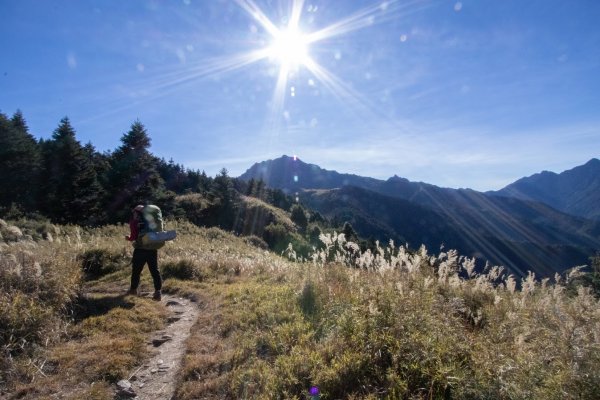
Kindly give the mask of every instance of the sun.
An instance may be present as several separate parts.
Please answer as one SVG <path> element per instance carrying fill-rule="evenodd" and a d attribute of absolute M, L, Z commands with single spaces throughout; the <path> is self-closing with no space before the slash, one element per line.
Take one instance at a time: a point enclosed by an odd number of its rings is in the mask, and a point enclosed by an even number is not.
<path fill-rule="evenodd" d="M 318 62 L 309 52 L 311 46 L 315 46 L 322 59 L 327 45 L 326 40 L 381 23 L 408 15 L 412 4 L 421 0 L 402 1 L 398 0 L 376 0 L 366 7 L 355 11 L 354 13 L 320 29 L 315 29 L 314 15 L 302 20 L 303 13 L 315 13 L 319 7 L 313 4 L 305 5 L 306 0 L 276 0 L 282 5 L 280 12 L 287 3 L 287 13 L 274 20 L 268 17 L 264 10 L 257 4 L 257 0 L 232 0 L 242 9 L 262 28 L 260 47 L 225 59 L 209 66 L 203 65 L 203 73 L 218 73 L 239 68 L 265 59 L 278 64 L 278 68 L 268 68 L 269 74 L 275 77 L 275 85 L 270 103 L 270 114 L 267 120 L 269 131 L 278 132 L 282 118 L 287 119 L 286 103 L 288 98 L 296 97 L 297 85 L 302 84 L 299 69 L 306 70 L 314 78 L 308 79 L 309 86 L 314 86 L 316 82 L 337 98 L 346 102 L 357 109 L 377 110 L 371 104 L 367 104 L 352 87 Z M 271 0 L 259 0 L 264 3 L 271 4 Z M 258 32 L 257 27 L 253 25 L 253 33 Z M 285 22 L 279 26 L 275 21 Z M 308 31 L 303 31 L 300 27 L 306 27 Z"/>
<path fill-rule="evenodd" d="M 289 68 L 296 67 L 307 64 L 310 60 L 307 37 L 298 29 L 289 27 L 288 29 L 277 32 L 273 37 L 272 43 L 268 50 L 270 58 L 278 61 L 281 65 Z"/>

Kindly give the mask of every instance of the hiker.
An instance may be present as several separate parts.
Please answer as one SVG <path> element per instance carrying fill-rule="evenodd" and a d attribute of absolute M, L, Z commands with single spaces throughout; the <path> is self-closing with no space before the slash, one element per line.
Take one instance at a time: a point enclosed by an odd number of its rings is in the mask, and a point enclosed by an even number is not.
<path fill-rule="evenodd" d="M 161 293 L 162 281 L 158 267 L 158 258 L 157 249 L 143 244 L 141 239 L 144 234 L 149 231 L 148 223 L 143 215 L 145 206 L 141 205 L 137 205 L 132 211 L 132 215 L 129 222 L 130 230 L 130 235 L 125 238 L 133 243 L 134 249 L 132 260 L 132 270 L 130 290 L 126 293 L 132 295 L 137 295 L 140 278 L 141 273 L 145 264 L 147 263 L 152 276 L 155 290 L 152 299 L 157 301 L 161 301 Z M 159 208 L 155 206 L 146 206 L 149 207 Z"/>

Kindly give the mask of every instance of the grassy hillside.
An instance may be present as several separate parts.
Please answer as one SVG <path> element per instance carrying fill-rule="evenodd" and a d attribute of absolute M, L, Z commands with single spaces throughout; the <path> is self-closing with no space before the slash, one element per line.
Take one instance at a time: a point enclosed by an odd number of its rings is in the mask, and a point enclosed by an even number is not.
<path fill-rule="evenodd" d="M 421 182 L 414 182 L 395 176 L 386 181 L 328 171 L 314 165 L 304 163 L 300 159 L 283 156 L 277 159 L 256 164 L 239 178 L 245 180 L 262 177 L 268 186 L 301 193 L 302 202 L 328 218 L 351 222 L 359 236 L 385 239 L 389 238 L 418 247 L 422 242 L 435 249 L 443 242 L 447 247 L 459 249 L 462 253 L 505 266 L 520 277 L 526 277 L 528 270 L 533 270 L 541 277 L 551 277 L 557 272 L 561 273 L 575 264 L 582 264 L 600 248 L 600 225 L 597 221 L 584 219 L 575 215 L 591 215 L 590 210 L 597 207 L 598 190 L 593 190 L 598 184 L 598 174 L 594 173 L 600 162 L 593 160 L 560 178 L 562 183 L 546 187 L 545 196 L 527 196 L 515 194 L 515 199 L 464 189 L 444 188 Z M 549 198 L 561 198 L 571 206 L 554 209 L 556 202 L 548 201 Z M 587 212 L 582 214 L 580 207 L 586 208 Z M 566 214 L 569 210 L 574 211 L 573 215 Z M 526 200 L 530 197 L 536 201 Z"/>
<path fill-rule="evenodd" d="M 458 249 L 464 254 L 478 257 L 483 265 L 484 261 L 506 266 L 518 277 L 526 277 L 528 270 L 533 270 L 541 277 L 551 277 L 557 272 L 562 272 L 574 265 L 586 263 L 588 259 L 600 246 L 600 224 L 558 212 L 543 204 L 513 199 L 490 196 L 467 190 L 452 191 L 438 188 L 420 196 L 430 196 L 429 201 L 436 200 L 439 206 L 431 209 L 424 200 L 417 203 L 355 187 L 346 186 L 339 189 L 318 192 L 304 191 L 301 196 L 304 203 L 328 217 L 350 221 L 360 236 L 366 237 L 373 236 L 382 240 L 385 233 L 389 238 L 417 247 L 424 242 L 429 248 L 438 248 L 442 243 L 447 247 Z"/>
<path fill-rule="evenodd" d="M 544 398 L 594 399 L 600 390 L 600 304 L 587 289 L 579 288 L 571 293 L 565 276 L 556 283 L 535 281 L 533 275 L 519 283 L 492 267 L 485 275 L 473 275 L 472 262 L 451 251 L 433 256 L 423 248 L 414 254 L 392 245 L 362 254 L 341 236 L 321 236 L 325 249 L 306 264 L 284 259 L 251 244 L 252 240 L 232 235 L 215 228 L 203 229 L 185 222 L 169 222 L 167 227 L 179 230 L 178 239 L 160 251 L 160 263 L 165 280 L 165 291 L 195 299 L 202 312 L 188 341 L 177 393 L 179 399 L 215 398 L 306 399 L 310 386 L 319 386 L 322 399 L 430 399 L 540 399 Z M 4 243 L 0 245 L 0 338 L 1 342 L 0 387 L 6 398 L 113 398 L 113 383 L 135 370 L 148 357 L 144 344 L 151 333 L 165 325 L 164 305 L 144 298 L 122 296 L 128 286 L 130 248 L 122 237 L 128 232 L 124 225 L 85 230 L 74 226 L 61 227 L 29 221 L 11 221 L 1 229 Z M 143 273 L 142 288 L 151 289 L 148 270 Z"/>

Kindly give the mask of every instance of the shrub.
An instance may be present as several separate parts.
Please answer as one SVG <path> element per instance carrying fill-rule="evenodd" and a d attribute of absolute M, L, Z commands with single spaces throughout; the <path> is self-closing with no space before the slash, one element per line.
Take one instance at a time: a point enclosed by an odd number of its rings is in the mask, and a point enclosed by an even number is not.
<path fill-rule="evenodd" d="M 284 225 L 271 223 L 265 229 L 264 235 L 263 237 L 265 241 L 271 249 L 281 249 L 282 252 L 286 247 L 289 242 L 288 229 Z"/>
<path fill-rule="evenodd" d="M 216 227 L 211 227 L 206 230 L 206 237 L 211 240 L 218 240 L 227 239 L 228 237 L 228 233 L 227 233 L 221 229 Z"/>
<path fill-rule="evenodd" d="M 62 328 L 66 322 L 66 315 L 79 292 L 80 284 L 80 273 L 71 260 L 63 258 L 63 253 L 48 252 L 48 248 L 36 248 L 38 253 L 34 255 L 31 251 L 22 249 L 15 245 L 6 253 L 0 254 L 0 348 L 4 357 L 22 353 L 28 354 L 37 346 L 51 343 L 58 339 Z"/>
<path fill-rule="evenodd" d="M 184 280 L 192 280 L 203 281 L 206 277 L 206 273 L 194 260 L 182 259 L 180 260 L 171 262 L 167 262 L 162 265 L 162 274 L 163 278 L 174 278 Z"/>
<path fill-rule="evenodd" d="M 21 230 L 16 226 L 9 225 L 1 230 L 1 233 L 4 240 L 8 242 L 15 241 L 19 241 L 22 237 L 23 239 L 23 234 Z"/>
<path fill-rule="evenodd" d="M 244 237 L 243 241 L 250 245 L 265 250 L 263 249 L 268 249 L 268 244 L 261 238 L 254 235 Z"/>
<path fill-rule="evenodd" d="M 298 205 L 294 205 L 291 209 L 291 220 L 297 225 L 300 230 L 304 232 L 306 230 L 308 223 L 308 219 L 304 210 L 302 206 Z"/>
<path fill-rule="evenodd" d="M 35 299 L 19 291 L 14 291 L 11 293 L 1 293 L 0 298 L 0 346 L 4 354 L 14 354 L 26 351 L 34 344 L 44 343 L 47 338 L 51 338 L 56 335 L 60 324 L 55 311 L 51 308 L 46 306 Z"/>
<path fill-rule="evenodd" d="M 117 271 L 127 266 L 129 260 L 121 253 L 115 253 L 105 249 L 92 249 L 84 252 L 78 257 L 81 263 L 82 269 L 87 280 L 97 279 L 101 277 Z"/>
<path fill-rule="evenodd" d="M 200 225 L 207 223 L 209 219 L 208 211 L 211 203 L 202 195 L 198 193 L 191 193 L 185 195 L 177 196 L 175 199 L 175 205 L 179 208 L 183 210 L 187 219 L 193 223 Z"/>

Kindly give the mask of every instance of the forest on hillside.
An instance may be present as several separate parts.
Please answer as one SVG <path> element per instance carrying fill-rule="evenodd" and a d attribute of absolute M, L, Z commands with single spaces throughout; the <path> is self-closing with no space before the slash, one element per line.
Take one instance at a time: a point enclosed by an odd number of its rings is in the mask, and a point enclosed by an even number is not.
<path fill-rule="evenodd" d="M 187 169 L 171 160 L 167 161 L 156 157 L 149 151 L 151 140 L 143 124 L 136 120 L 121 138 L 121 145 L 113 151 L 101 153 L 96 150 L 92 143 L 82 144 L 78 141 L 75 130 L 68 117 L 63 118 L 49 139 L 36 140 L 29 130 L 23 115 L 19 110 L 10 118 L 0 112 L 0 184 L 3 189 L 0 196 L 1 213 L 38 213 L 49 218 L 54 222 L 78 224 L 87 226 L 126 221 L 130 210 L 136 203 L 159 202 L 167 215 L 177 215 L 182 212 L 175 204 L 175 196 L 186 193 L 200 193 L 211 199 L 213 204 L 219 204 L 221 213 L 232 200 L 234 181 L 228 177 L 225 169 L 215 178 L 208 177 L 204 172 Z"/>
<path fill-rule="evenodd" d="M 267 187 L 263 181 L 252 179 L 246 181 L 230 177 L 224 167 L 216 177 L 210 177 L 203 171 L 189 169 L 173 161 L 157 157 L 150 152 L 151 139 L 144 125 L 138 120 L 134 121 L 128 131 L 120 136 L 121 145 L 113 151 L 98 152 L 92 143 L 82 144 L 77 138 L 77 133 L 67 116 L 61 120 L 49 139 L 37 139 L 30 133 L 26 120 L 21 111 L 17 111 L 10 117 L 0 112 L 0 188 L 0 218 L 12 220 L 22 218 L 45 219 L 58 224 L 72 224 L 89 227 L 128 222 L 131 208 L 138 204 L 158 204 L 166 218 L 184 218 L 200 226 L 217 227 L 246 236 L 255 236 L 260 245 L 281 252 L 292 242 L 299 254 L 307 256 L 312 246 L 319 245 L 319 235 L 325 231 L 336 229 L 355 241 L 360 241 L 351 225 L 340 220 L 329 221 L 317 212 L 305 208 L 282 190 Z M 362 241 L 362 248 L 374 247 L 374 241 Z"/>

